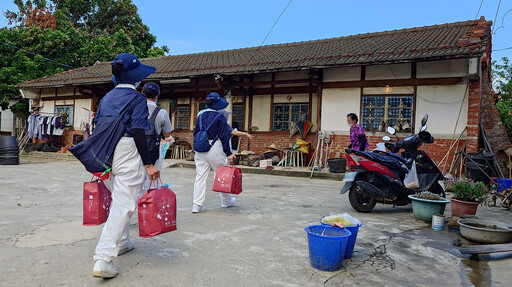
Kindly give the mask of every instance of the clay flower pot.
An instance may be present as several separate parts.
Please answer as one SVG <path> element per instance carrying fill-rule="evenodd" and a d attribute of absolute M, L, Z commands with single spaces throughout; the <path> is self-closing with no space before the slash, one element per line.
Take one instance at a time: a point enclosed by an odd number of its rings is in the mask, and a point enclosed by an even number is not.
<path fill-rule="evenodd" d="M 479 203 L 480 202 L 471 202 L 463 201 L 452 198 L 451 199 L 451 210 L 452 216 L 457 216 L 457 217 L 463 214 L 470 215 L 474 215 L 476 214 Z"/>

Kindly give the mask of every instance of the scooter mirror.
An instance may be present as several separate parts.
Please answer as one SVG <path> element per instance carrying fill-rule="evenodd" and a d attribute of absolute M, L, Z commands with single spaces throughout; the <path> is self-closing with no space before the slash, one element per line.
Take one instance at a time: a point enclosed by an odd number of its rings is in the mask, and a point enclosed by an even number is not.
<path fill-rule="evenodd" d="M 397 134 L 396 133 L 396 130 L 392 127 L 388 127 L 387 129 L 388 133 L 389 133 L 393 135 Z"/>
<path fill-rule="evenodd" d="M 389 141 L 392 139 L 388 136 L 384 136 L 382 139 L 385 141 Z"/>
<path fill-rule="evenodd" d="M 420 132 L 426 131 L 427 130 L 427 126 L 425 125 L 423 125 L 420 130 Z"/>
<path fill-rule="evenodd" d="M 422 128 L 424 126 L 425 126 L 428 120 L 428 114 L 424 114 L 426 115 L 422 118 L 421 123 Z"/>

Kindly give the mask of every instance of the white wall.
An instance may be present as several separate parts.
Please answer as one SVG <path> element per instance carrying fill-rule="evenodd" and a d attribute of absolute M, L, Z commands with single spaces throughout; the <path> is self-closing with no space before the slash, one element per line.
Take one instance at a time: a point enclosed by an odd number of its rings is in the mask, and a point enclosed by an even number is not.
<path fill-rule="evenodd" d="M 14 116 L 10 108 L 8 108 L 5 110 L 0 109 L 0 132 L 11 132 L 13 131 L 14 123 Z M 19 101 L 15 100 L 10 100 L 9 103 L 9 107 L 17 103 Z"/>
<path fill-rule="evenodd" d="M 391 94 L 414 94 L 414 87 L 412 86 L 403 86 L 401 87 L 391 87 L 392 89 Z M 367 88 L 363 88 L 363 94 L 368 95 L 381 95 L 385 94 L 383 90 L 386 87 L 371 87 Z"/>
<path fill-rule="evenodd" d="M 323 74 L 323 82 L 349 81 L 356 81 L 360 80 L 361 76 L 361 67 L 344 67 L 340 68 L 334 68 L 324 69 Z"/>
<path fill-rule="evenodd" d="M 253 98 L 252 124 L 253 127 L 258 127 L 258 131 L 269 131 L 270 124 L 270 120 L 271 102 L 271 95 L 254 95 Z"/>
<path fill-rule="evenodd" d="M 368 80 L 395 79 L 406 79 L 411 78 L 411 66 L 410 62 L 405 64 L 380 65 L 374 65 L 366 67 L 365 79 Z"/>
<path fill-rule="evenodd" d="M 421 119 L 426 113 L 430 116 L 427 124 L 429 132 L 438 137 L 445 138 L 451 138 L 453 133 L 466 88 L 466 84 L 462 85 L 436 86 L 418 86 L 417 91 L 417 97 L 415 122 L 416 132 L 418 131 L 421 125 Z M 466 95 L 463 105 L 456 132 L 457 137 L 467 125 L 468 109 L 468 95 Z"/>
<path fill-rule="evenodd" d="M 359 114 L 360 110 L 360 88 L 346 88 L 344 89 L 324 89 L 322 93 L 322 110 L 321 108 L 322 115 L 321 122 L 322 130 L 328 131 L 349 132 L 349 128 L 346 122 L 346 114 L 353 113 Z"/>
<path fill-rule="evenodd" d="M 89 111 L 85 110 L 86 109 L 90 110 L 91 108 L 91 99 L 77 99 L 75 101 L 73 115 L 74 113 L 73 126 L 74 130 L 79 130 L 80 128 L 81 123 L 87 123 L 89 118 Z"/>
<path fill-rule="evenodd" d="M 424 78 L 447 77 L 454 77 L 465 76 L 468 71 L 468 59 L 458 59 L 454 60 L 437 61 L 427 62 L 421 62 L 417 63 L 417 78 Z"/>

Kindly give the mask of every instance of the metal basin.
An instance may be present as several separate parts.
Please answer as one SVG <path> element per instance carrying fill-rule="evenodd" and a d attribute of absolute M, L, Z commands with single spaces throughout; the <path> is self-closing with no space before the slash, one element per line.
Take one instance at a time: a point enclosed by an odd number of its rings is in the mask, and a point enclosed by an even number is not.
<path fill-rule="evenodd" d="M 493 244 L 506 243 L 512 241 L 512 226 L 499 222 L 477 219 L 461 219 L 457 221 L 460 226 L 460 232 L 462 236 L 472 241 L 483 243 L 489 243 Z"/>

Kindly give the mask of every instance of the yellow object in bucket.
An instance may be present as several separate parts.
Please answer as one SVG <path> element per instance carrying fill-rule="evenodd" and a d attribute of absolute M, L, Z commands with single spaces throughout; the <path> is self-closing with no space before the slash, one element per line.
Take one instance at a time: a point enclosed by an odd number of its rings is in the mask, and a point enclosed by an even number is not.
<path fill-rule="evenodd" d="M 344 226 L 355 226 L 359 223 L 354 220 L 350 220 L 352 219 L 348 217 L 343 214 L 339 214 L 335 215 L 332 215 L 323 217 L 322 219 L 322 223 L 329 224 L 337 223 L 341 223 Z"/>

